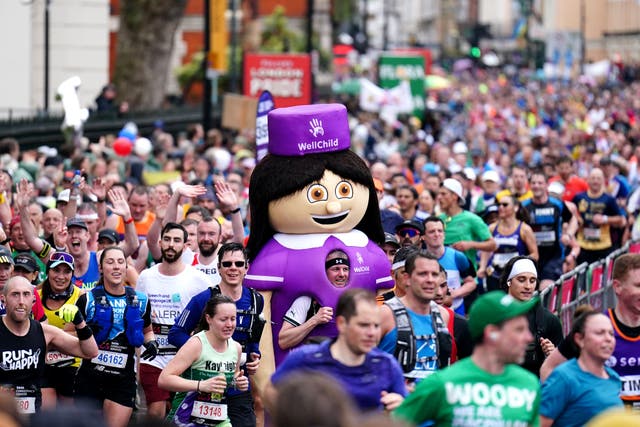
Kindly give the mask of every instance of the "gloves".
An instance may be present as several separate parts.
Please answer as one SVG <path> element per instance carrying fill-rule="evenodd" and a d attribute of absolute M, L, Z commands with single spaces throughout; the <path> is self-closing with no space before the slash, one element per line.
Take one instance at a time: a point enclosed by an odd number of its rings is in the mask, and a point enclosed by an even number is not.
<path fill-rule="evenodd" d="M 84 318 L 76 305 L 70 304 L 65 304 L 55 313 L 66 322 L 71 322 L 76 326 L 83 322 Z"/>
<path fill-rule="evenodd" d="M 144 360 L 152 360 L 158 355 L 159 351 L 159 346 L 156 340 L 152 340 L 143 344 L 144 348 L 145 346 L 145 351 L 142 353 L 140 357 Z"/>

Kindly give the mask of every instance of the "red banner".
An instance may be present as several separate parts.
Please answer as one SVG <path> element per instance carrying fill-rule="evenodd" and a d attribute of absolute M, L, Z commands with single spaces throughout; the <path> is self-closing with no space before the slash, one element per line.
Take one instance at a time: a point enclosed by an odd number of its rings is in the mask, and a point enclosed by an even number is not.
<path fill-rule="evenodd" d="M 602 288 L 603 282 L 603 278 L 604 268 L 602 264 L 600 264 L 592 269 L 591 286 L 590 292 L 593 293 L 597 291 Z"/>
<path fill-rule="evenodd" d="M 311 104 L 311 63 L 309 55 L 305 54 L 255 54 L 251 53 L 245 55 L 243 81 L 244 95 L 257 98 L 263 90 L 268 90 L 273 96 L 276 108 L 307 104 Z"/>

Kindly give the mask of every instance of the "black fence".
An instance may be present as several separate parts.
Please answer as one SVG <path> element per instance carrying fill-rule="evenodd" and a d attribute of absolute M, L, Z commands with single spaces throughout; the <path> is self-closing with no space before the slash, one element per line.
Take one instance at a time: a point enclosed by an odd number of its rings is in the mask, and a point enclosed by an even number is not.
<path fill-rule="evenodd" d="M 144 136 L 150 134 L 154 128 L 154 123 L 160 119 L 163 123 L 163 129 L 167 132 L 174 134 L 184 131 L 190 123 L 202 123 L 202 109 L 198 107 L 182 107 L 177 108 L 147 111 L 139 111 L 121 115 L 106 113 L 98 113 L 92 112 L 84 125 L 83 134 L 92 141 L 97 141 L 99 137 L 110 133 L 117 134 L 127 122 L 134 122 L 138 127 L 140 135 Z M 65 142 L 61 129 L 63 114 L 51 114 L 53 115 L 22 118 L 13 118 L 0 120 L 0 138 L 10 137 L 15 138 L 23 149 L 32 149 L 44 145 L 56 147 Z M 218 126 L 220 122 L 219 112 L 214 110 L 212 122 L 214 126 Z"/>

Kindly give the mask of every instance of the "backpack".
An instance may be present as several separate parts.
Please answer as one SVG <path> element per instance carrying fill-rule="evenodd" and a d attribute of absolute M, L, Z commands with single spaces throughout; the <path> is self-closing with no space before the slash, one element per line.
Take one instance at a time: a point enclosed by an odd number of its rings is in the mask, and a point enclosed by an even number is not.
<path fill-rule="evenodd" d="M 236 326 L 236 331 L 239 332 L 246 333 L 248 338 L 245 342 L 240 342 L 243 348 L 244 349 L 248 343 L 258 344 L 261 338 L 262 332 L 266 321 L 261 315 L 264 305 L 264 301 L 263 296 L 252 288 L 246 288 L 250 291 L 251 297 L 251 305 L 249 309 L 250 310 L 237 308 L 237 313 L 240 314 L 249 315 L 250 319 L 249 327 Z M 220 286 L 210 287 L 210 298 L 221 294 Z"/>

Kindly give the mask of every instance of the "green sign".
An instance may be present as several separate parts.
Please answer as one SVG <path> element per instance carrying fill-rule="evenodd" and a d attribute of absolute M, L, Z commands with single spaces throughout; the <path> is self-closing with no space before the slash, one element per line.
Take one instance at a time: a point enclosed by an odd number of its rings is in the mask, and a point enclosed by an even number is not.
<path fill-rule="evenodd" d="M 413 100 L 414 110 L 413 115 L 422 119 L 425 108 L 425 89 L 424 85 L 425 77 L 425 62 L 423 56 L 398 55 L 384 54 L 379 58 L 378 74 L 379 86 L 385 89 L 390 89 L 399 85 L 402 80 L 407 79 L 409 80 Z"/>

